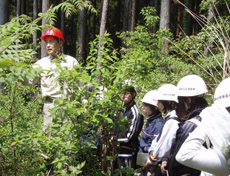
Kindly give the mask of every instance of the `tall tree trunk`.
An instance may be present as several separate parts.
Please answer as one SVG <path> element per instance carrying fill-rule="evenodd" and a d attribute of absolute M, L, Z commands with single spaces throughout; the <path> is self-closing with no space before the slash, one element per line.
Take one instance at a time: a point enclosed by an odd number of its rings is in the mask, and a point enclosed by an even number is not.
<path fill-rule="evenodd" d="M 159 15 L 158 14 L 157 12 L 159 11 L 159 0 L 154 0 L 154 8 L 156 9 L 155 16 Z M 152 30 L 153 33 L 156 33 L 158 29 L 159 25 L 155 24 Z"/>
<path fill-rule="evenodd" d="M 184 7 L 182 6 L 178 3 L 176 4 L 177 8 L 177 21 L 176 32 L 176 36 L 178 36 L 182 30 L 183 28 L 183 21 L 184 11 Z M 185 0 L 181 0 L 182 3 L 185 3 L 183 1 Z"/>
<path fill-rule="evenodd" d="M 48 10 L 49 6 L 49 0 L 42 0 L 42 13 L 46 12 Z M 47 57 L 46 47 L 44 42 L 41 42 L 41 58 L 45 57 L 46 55 Z M 46 20 L 44 19 L 42 19 L 42 25 L 45 25 L 46 24 Z M 44 35 L 45 31 L 44 29 L 42 32 L 42 35 Z"/>
<path fill-rule="evenodd" d="M 18 18 L 21 14 L 21 0 L 17 0 L 17 6 L 16 15 Z"/>
<path fill-rule="evenodd" d="M 160 20 L 160 29 L 169 29 L 170 19 L 170 0 L 161 0 L 161 5 Z M 168 43 L 166 40 L 162 49 L 162 53 L 166 55 L 168 54 Z"/>
<path fill-rule="evenodd" d="M 212 4 L 210 2 L 208 16 L 207 17 L 207 21 L 208 19 L 207 23 L 211 23 L 210 22 L 213 18 L 214 16 Z M 207 44 L 207 45 L 204 50 L 204 55 L 207 56 L 208 55 L 210 51 L 209 52 L 210 47 L 212 44 L 213 43 L 208 41 Z"/>
<path fill-rule="evenodd" d="M 0 25 L 3 25 L 9 21 L 9 0 L 1 0 L 0 3 Z M 2 89 L 4 84 L 2 83 L 0 83 L 0 92 Z"/>
<path fill-rule="evenodd" d="M 103 36 L 105 32 L 106 25 L 107 15 L 108 4 L 109 0 L 103 0 L 103 5 L 101 18 L 100 31 L 99 35 L 100 37 L 98 48 L 98 59 L 100 59 L 102 57 L 101 48 L 103 45 Z M 99 67 L 103 64 L 100 62 L 98 64 L 97 62 L 97 67 L 99 70 Z M 100 82 L 100 77 L 98 81 Z"/>
<path fill-rule="evenodd" d="M 188 15 L 188 19 L 187 30 L 187 35 L 189 36 L 193 34 L 194 19 L 192 15 Z M 195 5 L 194 1 L 196 0 L 189 0 L 187 1 L 188 5 L 188 8 L 192 11 L 194 12 L 194 3 Z"/>
<path fill-rule="evenodd" d="M 160 20 L 160 29 L 169 29 L 170 15 L 170 0 L 161 0 L 161 5 Z"/>
<path fill-rule="evenodd" d="M 93 31 L 93 37 L 97 36 L 96 35 L 96 29 L 97 19 L 96 21 L 97 17 L 96 13 L 93 13 L 93 22 L 94 26 Z M 96 10 L 97 8 L 97 4 L 96 0 L 93 1 L 93 6 L 94 6 Z M 91 13 L 91 12 L 90 11 L 90 13 Z M 89 24 L 89 26 L 90 26 L 90 25 Z"/>
<path fill-rule="evenodd" d="M 80 10 L 80 21 L 79 32 L 78 36 L 79 44 L 79 54 L 82 62 L 83 61 L 85 60 L 85 51 L 86 35 L 86 27 L 87 15 L 85 7 L 84 9 Z"/>
<path fill-rule="evenodd" d="M 9 0 L 1 0 L 0 3 L 0 25 L 4 25 L 5 23 L 9 21 Z"/>
<path fill-rule="evenodd" d="M 33 0 L 33 20 L 35 20 L 36 19 L 38 15 L 37 16 L 38 12 L 38 1 L 37 0 Z M 37 31 L 33 33 L 33 47 L 34 51 L 37 51 Z M 37 54 L 36 55 L 35 53 L 34 58 L 37 58 Z"/>
<path fill-rule="evenodd" d="M 21 5 L 20 3 L 21 7 L 20 14 L 26 14 L 26 4 L 25 0 L 21 0 Z"/>
<path fill-rule="evenodd" d="M 21 0 L 17 0 L 17 4 L 16 17 L 19 17 L 21 14 Z M 18 42 L 16 42 L 16 45 L 18 45 Z"/>
<path fill-rule="evenodd" d="M 135 25 L 135 19 L 136 5 L 136 0 L 132 0 L 132 12 L 131 25 L 131 31 L 134 31 Z"/>
<path fill-rule="evenodd" d="M 64 37 L 65 34 L 65 29 L 64 31 L 65 27 L 65 15 L 63 11 L 61 11 L 61 27 L 60 28 L 63 34 Z M 64 47 L 62 47 L 62 51 L 64 54 Z M 66 1 L 64 0 L 62 0 L 62 3 Z"/>
<path fill-rule="evenodd" d="M 129 31 L 131 30 L 132 18 L 132 0 L 125 0 L 124 9 L 123 24 L 123 31 Z"/>
<path fill-rule="evenodd" d="M 0 3 L 0 25 L 4 25 L 5 23 L 9 21 L 9 0 L 1 0 Z"/>

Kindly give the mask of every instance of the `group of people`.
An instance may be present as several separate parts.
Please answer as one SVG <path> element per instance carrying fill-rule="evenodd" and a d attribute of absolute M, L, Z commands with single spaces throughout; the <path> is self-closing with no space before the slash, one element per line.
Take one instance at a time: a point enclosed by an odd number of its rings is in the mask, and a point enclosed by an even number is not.
<path fill-rule="evenodd" d="M 140 153 L 145 153 L 148 157 L 141 167 L 143 176 L 157 176 L 161 175 L 180 176 L 193 176 L 206 175 L 230 176 L 230 88 L 230 77 L 222 81 L 217 87 L 215 92 L 213 105 L 209 106 L 204 96 L 208 91 L 204 81 L 199 75 L 192 74 L 184 77 L 180 80 L 176 86 L 172 84 L 164 84 L 157 90 L 152 90 L 146 93 L 142 100 L 142 111 L 146 120 L 146 123 L 140 138 L 139 149 L 138 154 L 136 149 L 130 148 L 129 152 L 121 150 L 117 153 L 120 160 L 120 165 L 123 167 L 127 166 L 135 168 L 139 166 L 129 165 L 142 157 L 136 157 Z M 138 132 L 142 127 L 140 122 L 143 118 L 134 100 L 136 93 L 134 90 L 130 91 L 126 89 L 127 93 L 120 98 L 124 101 L 125 108 L 130 113 L 121 114 L 130 120 L 130 125 L 125 127 L 127 140 L 119 141 L 122 149 L 129 142 L 137 140 Z M 134 155 L 124 155 L 132 153 Z M 132 110 L 133 107 L 136 111 Z M 132 136 L 135 132 L 136 134 Z M 127 161 L 132 160 L 132 162 Z"/>
<path fill-rule="evenodd" d="M 165 175 L 176 176 L 190 176 L 207 175 L 230 176 L 230 83 L 230 78 L 227 78 L 218 85 L 215 92 L 213 105 L 209 106 L 203 95 L 208 92 L 205 82 L 200 76 L 192 74 L 184 77 L 179 81 L 177 85 L 169 84 L 164 84 L 156 90 L 152 90 L 146 93 L 142 100 L 142 113 L 135 102 L 136 92 L 135 87 L 128 85 L 121 95 L 121 99 L 124 103 L 124 108 L 116 118 L 122 116 L 129 121 L 126 125 L 124 129 L 118 127 L 115 132 L 110 135 L 111 141 L 117 141 L 119 144 L 117 150 L 120 168 L 128 167 L 137 168 L 136 164 L 140 158 L 137 154 L 146 153 L 148 157 L 141 167 L 143 176 Z M 57 69 L 56 59 L 60 59 L 59 64 L 64 68 L 71 69 L 78 64 L 77 60 L 70 56 L 63 54 L 61 50 L 64 40 L 62 33 L 58 28 L 49 28 L 42 37 L 46 45 L 48 56 L 37 61 L 33 67 L 41 67 L 43 71 L 40 76 L 42 93 L 45 99 L 44 108 L 44 122 L 45 130 L 47 130 L 52 120 L 49 109 L 53 109 L 55 100 L 63 96 L 67 96 L 69 92 L 67 85 L 65 87 L 64 92 L 60 93 L 60 87 L 55 79 L 58 74 L 55 70 Z M 143 129 L 144 117 L 147 121 Z"/>

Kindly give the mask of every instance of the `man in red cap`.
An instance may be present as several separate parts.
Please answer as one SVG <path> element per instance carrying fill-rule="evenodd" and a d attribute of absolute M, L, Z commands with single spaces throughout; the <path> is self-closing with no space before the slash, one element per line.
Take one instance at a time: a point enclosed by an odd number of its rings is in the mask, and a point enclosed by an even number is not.
<path fill-rule="evenodd" d="M 68 88 L 66 84 L 64 82 L 64 91 L 60 92 L 60 85 L 58 81 L 56 79 L 58 75 L 59 77 L 58 69 L 59 67 L 69 69 L 73 69 L 74 67 L 79 65 L 78 61 L 74 58 L 68 55 L 63 54 L 61 49 L 64 42 L 65 42 L 61 30 L 57 28 L 48 28 L 45 33 L 41 38 L 45 42 L 48 55 L 48 56 L 41 59 L 36 62 L 33 66 L 34 68 L 38 67 L 42 68 L 42 72 L 43 71 L 40 75 L 40 79 L 42 95 L 43 96 L 45 100 L 43 108 L 44 118 L 44 131 L 48 129 L 50 123 L 52 123 L 53 119 L 53 118 L 48 110 L 53 108 L 54 106 L 54 101 L 59 98 L 63 96 L 68 96 L 69 92 L 70 93 Z"/>

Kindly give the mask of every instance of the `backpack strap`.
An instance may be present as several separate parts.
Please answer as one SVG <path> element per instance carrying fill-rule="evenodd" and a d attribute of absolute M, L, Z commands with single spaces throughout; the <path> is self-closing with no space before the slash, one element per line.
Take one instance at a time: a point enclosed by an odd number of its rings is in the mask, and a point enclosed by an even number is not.
<path fill-rule="evenodd" d="M 194 118 L 187 120 L 197 125 L 198 126 L 202 123 L 198 120 Z"/>
<path fill-rule="evenodd" d="M 175 116 L 168 118 L 171 119 L 175 120 L 179 122 L 181 122 L 181 119 L 178 117 Z"/>

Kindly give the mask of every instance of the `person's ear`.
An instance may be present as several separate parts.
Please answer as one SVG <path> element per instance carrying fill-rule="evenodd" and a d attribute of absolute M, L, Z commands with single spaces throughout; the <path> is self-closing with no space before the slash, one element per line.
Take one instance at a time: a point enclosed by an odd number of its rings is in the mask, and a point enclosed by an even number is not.
<path fill-rule="evenodd" d="M 63 45 L 63 41 L 61 39 L 60 43 L 60 47 L 64 46 Z"/>

